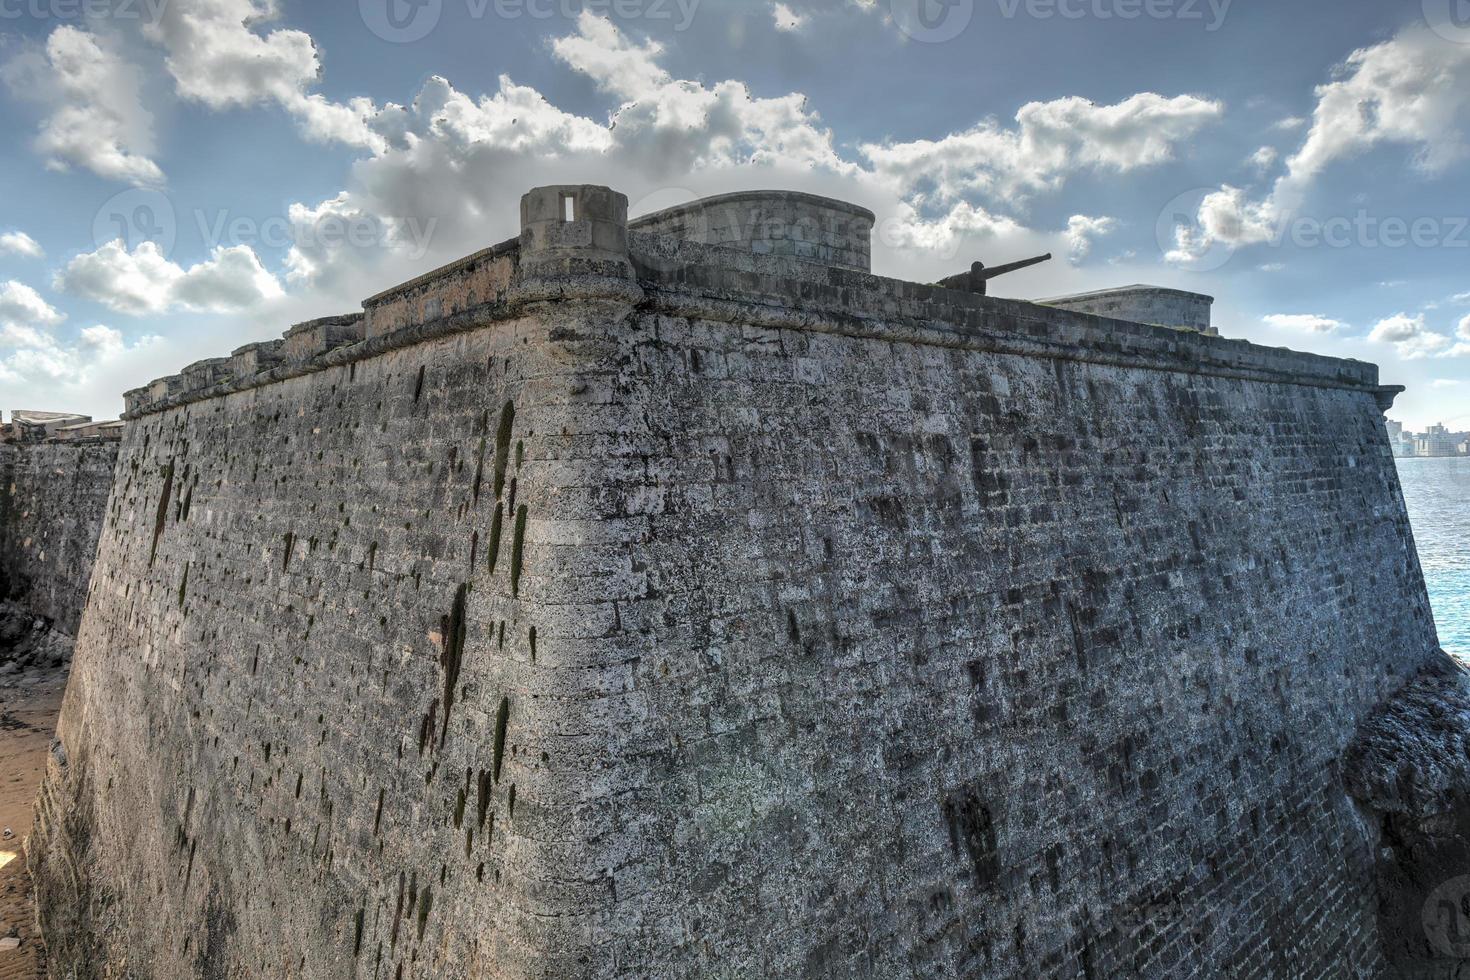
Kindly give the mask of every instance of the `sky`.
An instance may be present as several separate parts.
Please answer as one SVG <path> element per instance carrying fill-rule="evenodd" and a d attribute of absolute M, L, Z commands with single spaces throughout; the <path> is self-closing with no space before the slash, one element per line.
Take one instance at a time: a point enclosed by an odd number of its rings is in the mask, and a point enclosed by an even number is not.
<path fill-rule="evenodd" d="M 599 183 L 626 192 L 634 215 L 729 190 L 787 187 L 855 201 L 875 211 L 874 272 L 928 282 L 966 269 L 1052 251 L 1056 261 L 992 282 L 992 294 L 1029 299 L 1141 282 L 1212 294 L 1224 336 L 1381 364 L 1383 382 L 1409 386 L 1391 414 L 1413 429 L 1470 423 L 1470 0 L 336 0 L 0 0 L 0 224 L 0 406 L 117 415 L 123 391 L 321 315 L 355 311 L 364 297 L 516 233 L 519 195 L 541 183 Z"/>

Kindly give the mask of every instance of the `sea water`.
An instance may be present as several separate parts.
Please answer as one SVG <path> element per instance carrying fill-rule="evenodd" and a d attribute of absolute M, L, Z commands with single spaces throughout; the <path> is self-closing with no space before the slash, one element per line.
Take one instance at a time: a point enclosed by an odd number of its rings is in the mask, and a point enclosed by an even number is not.
<path fill-rule="evenodd" d="M 1442 647 L 1463 660 L 1470 660 L 1470 457 L 1452 458 L 1411 458 L 1398 460 L 1398 470 Z"/>

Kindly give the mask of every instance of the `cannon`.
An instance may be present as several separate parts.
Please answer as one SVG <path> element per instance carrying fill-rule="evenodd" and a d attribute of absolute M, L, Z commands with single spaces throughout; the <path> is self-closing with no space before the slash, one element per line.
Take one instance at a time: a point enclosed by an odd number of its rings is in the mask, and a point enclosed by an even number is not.
<path fill-rule="evenodd" d="M 936 285 L 945 288 L 966 291 L 986 296 L 988 281 L 999 276 L 1033 266 L 1052 259 L 1051 252 L 1043 255 L 988 268 L 982 263 L 976 260 L 967 272 L 940 280 Z"/>

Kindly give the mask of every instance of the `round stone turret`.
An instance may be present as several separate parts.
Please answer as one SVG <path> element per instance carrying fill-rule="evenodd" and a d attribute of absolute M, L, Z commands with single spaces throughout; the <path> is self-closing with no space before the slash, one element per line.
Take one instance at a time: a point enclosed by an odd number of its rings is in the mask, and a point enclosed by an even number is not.
<path fill-rule="evenodd" d="M 863 272 L 871 272 L 871 235 L 875 218 L 870 210 L 851 203 L 800 192 L 765 190 L 713 196 L 637 218 L 629 225 L 634 231 L 667 235 L 687 241 L 738 248 L 757 253 L 788 256 Z"/>
<path fill-rule="evenodd" d="M 523 275 L 607 275 L 627 277 L 632 275 L 627 242 L 627 196 L 606 187 L 595 185 L 551 185 L 532 189 L 521 198 L 521 270 Z"/>

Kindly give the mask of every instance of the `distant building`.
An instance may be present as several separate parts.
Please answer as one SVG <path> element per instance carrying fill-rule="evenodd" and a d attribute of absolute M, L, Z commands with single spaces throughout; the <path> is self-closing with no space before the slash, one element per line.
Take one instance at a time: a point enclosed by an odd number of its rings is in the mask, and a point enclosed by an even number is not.
<path fill-rule="evenodd" d="M 1413 434 L 1405 431 L 1402 423 L 1386 418 L 1385 423 L 1392 452 L 1395 457 L 1411 457 L 1416 455 L 1416 446 Z"/>
<path fill-rule="evenodd" d="M 40 441 L 52 436 L 57 430 L 64 426 L 92 422 L 90 416 L 71 413 L 22 410 L 13 410 L 9 425 L 4 427 L 7 438 L 13 441 L 23 442 Z"/>
<path fill-rule="evenodd" d="M 1426 457 L 1446 457 L 1460 455 L 1460 447 L 1454 434 L 1450 433 L 1443 424 L 1433 425 L 1416 439 L 1416 455 Z"/>
<path fill-rule="evenodd" d="M 74 413 L 13 410 L 8 424 L 0 424 L 0 441 L 9 442 L 34 443 L 50 440 L 72 440 L 96 438 L 120 439 L 125 424 L 122 420 L 94 421 L 90 416 Z"/>

